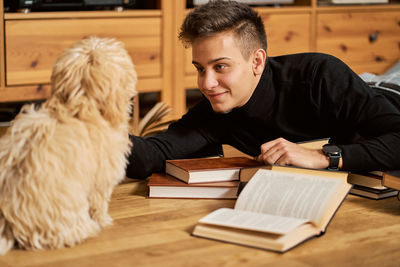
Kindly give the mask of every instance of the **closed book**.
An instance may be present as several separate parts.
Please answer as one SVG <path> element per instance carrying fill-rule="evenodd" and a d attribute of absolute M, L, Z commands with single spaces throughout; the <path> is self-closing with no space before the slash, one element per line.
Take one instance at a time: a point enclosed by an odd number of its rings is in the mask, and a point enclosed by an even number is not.
<path fill-rule="evenodd" d="M 221 157 L 219 158 L 203 158 L 189 159 L 167 160 L 166 163 L 166 173 L 175 177 L 187 183 L 196 183 L 215 182 L 239 180 L 239 172 L 241 168 L 259 166 L 263 165 L 260 162 L 246 157 Z"/>
<path fill-rule="evenodd" d="M 398 192 L 395 189 L 389 188 L 379 190 L 361 186 L 357 185 L 354 185 L 352 189 L 350 190 L 350 194 L 373 199 L 377 199 L 376 200 L 390 197 L 397 196 Z"/>
<path fill-rule="evenodd" d="M 319 175 L 327 177 L 336 177 L 339 175 L 343 175 L 347 177 L 348 173 L 347 172 L 337 171 L 331 171 L 327 170 L 303 168 L 290 166 L 278 165 L 263 165 L 263 166 L 243 168 L 239 171 L 239 176 L 240 182 L 245 183 L 249 181 L 259 169 L 263 169 L 276 171 L 291 172 L 301 174 Z"/>
<path fill-rule="evenodd" d="M 383 184 L 384 186 L 398 190 L 400 190 L 400 170 L 395 170 L 397 171 L 388 171 L 383 173 Z"/>
<path fill-rule="evenodd" d="M 382 180 L 383 176 L 383 172 L 369 172 L 367 173 L 349 173 L 348 178 L 348 182 L 354 185 L 357 185 L 371 188 L 376 189 L 387 189 L 387 187 L 383 185 L 383 181 Z"/>
<path fill-rule="evenodd" d="M 195 236 L 280 252 L 284 252 L 308 240 L 325 232 L 328 225 L 337 210 L 347 195 L 351 187 L 347 182 L 347 173 L 335 172 L 335 175 L 326 176 L 260 169 L 254 175 L 240 194 L 233 209 L 221 208 L 209 214 L 199 220 L 192 233 Z"/>
<path fill-rule="evenodd" d="M 389 3 L 389 0 L 331 0 L 331 3 L 336 4 L 376 4 Z"/>
<path fill-rule="evenodd" d="M 149 179 L 148 183 L 149 193 L 149 197 L 154 198 L 201 198 L 224 199 L 236 199 L 239 181 L 218 182 L 210 183 L 188 184 L 174 177 L 167 174 L 161 173 L 154 173 Z"/>

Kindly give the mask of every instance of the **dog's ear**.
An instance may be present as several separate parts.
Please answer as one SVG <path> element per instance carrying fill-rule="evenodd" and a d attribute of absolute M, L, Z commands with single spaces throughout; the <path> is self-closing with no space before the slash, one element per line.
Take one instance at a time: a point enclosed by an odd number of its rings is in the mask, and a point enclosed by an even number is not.
<path fill-rule="evenodd" d="M 102 115 L 107 120 L 113 125 L 118 124 L 127 120 L 129 116 L 131 105 L 130 99 L 135 95 L 135 88 L 137 77 L 131 58 L 125 49 L 122 43 L 111 39 L 91 37 L 87 39 L 82 40 L 76 44 L 60 57 L 53 70 L 52 80 L 53 92 L 61 102 L 68 106 L 76 112 L 89 112 L 90 107 L 95 107 Z M 77 114 L 78 117 L 84 114 Z"/>
<path fill-rule="evenodd" d="M 112 123 L 120 123 L 127 120 L 131 111 L 131 99 L 135 93 L 135 86 L 137 78 L 131 59 L 124 49 L 119 44 L 114 44 L 110 47 L 105 47 L 101 49 L 96 49 L 91 52 L 88 59 L 88 64 L 84 71 L 82 78 L 82 87 L 85 91 L 89 99 L 93 99 L 97 102 L 97 106 L 104 118 Z"/>

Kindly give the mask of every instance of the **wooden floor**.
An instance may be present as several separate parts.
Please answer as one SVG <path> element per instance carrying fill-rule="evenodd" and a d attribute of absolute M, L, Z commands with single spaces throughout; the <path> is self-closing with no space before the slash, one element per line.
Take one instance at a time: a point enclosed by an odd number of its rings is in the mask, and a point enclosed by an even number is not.
<path fill-rule="evenodd" d="M 219 207 L 233 207 L 234 200 L 158 199 L 148 199 L 146 182 L 131 180 L 120 185 L 115 189 L 109 211 L 114 219 L 114 225 L 103 230 L 97 237 L 89 239 L 76 247 L 57 250 L 36 252 L 17 250 L 13 250 L 0 257 L 0 267 L 17 266 L 50 266 L 54 267 L 93 266 L 208 266 L 336 266 L 400 266 L 400 202 L 395 198 L 376 201 L 349 195 L 329 225 L 325 235 L 310 240 L 283 254 L 220 242 L 194 237 L 190 234 L 198 219 Z"/>

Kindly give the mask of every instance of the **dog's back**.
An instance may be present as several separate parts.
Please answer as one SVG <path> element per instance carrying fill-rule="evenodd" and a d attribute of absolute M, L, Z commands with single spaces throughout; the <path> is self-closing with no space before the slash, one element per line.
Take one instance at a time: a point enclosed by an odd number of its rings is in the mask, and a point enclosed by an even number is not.
<path fill-rule="evenodd" d="M 47 109 L 36 109 L 32 105 L 24 107 L 0 141 L 0 164 L 1 168 L 0 181 L 0 254 L 3 254 L 13 246 L 15 239 L 21 247 L 37 249 L 71 246 L 87 237 L 96 234 L 100 227 L 91 221 L 88 212 L 87 192 L 92 184 L 93 169 L 97 167 L 90 163 L 89 151 L 93 148 L 84 144 L 89 138 L 87 129 L 77 119 L 75 124 L 71 124 L 70 120 L 66 125 L 53 117 Z M 80 225 L 81 230 L 86 227 L 86 234 L 81 238 L 72 230 Z M 86 158 L 86 162 L 82 162 L 82 158 Z"/>
<path fill-rule="evenodd" d="M 56 62 L 52 76 L 52 96 L 40 107 L 29 105 L 25 106 L 0 141 L 0 254 L 3 254 L 12 247 L 15 241 L 23 248 L 38 249 L 72 246 L 97 233 L 101 227 L 110 224 L 111 220 L 107 212 L 109 199 L 113 188 L 123 177 L 130 145 L 128 134 L 128 122 L 131 109 L 130 99 L 135 92 L 136 74 L 129 56 L 120 43 L 107 39 L 92 38 L 80 42 L 68 50 Z"/>

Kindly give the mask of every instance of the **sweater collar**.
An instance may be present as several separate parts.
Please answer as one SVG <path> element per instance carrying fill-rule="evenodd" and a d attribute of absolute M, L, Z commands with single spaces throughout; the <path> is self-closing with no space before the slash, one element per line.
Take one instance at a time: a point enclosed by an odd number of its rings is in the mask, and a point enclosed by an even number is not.
<path fill-rule="evenodd" d="M 270 116 L 272 112 L 276 94 L 274 90 L 272 75 L 272 71 L 270 61 L 268 58 L 265 68 L 258 84 L 252 95 L 246 104 L 239 108 L 233 110 L 235 113 L 242 114 L 246 116 L 257 117 L 261 116 L 267 118 L 264 116 Z"/>

